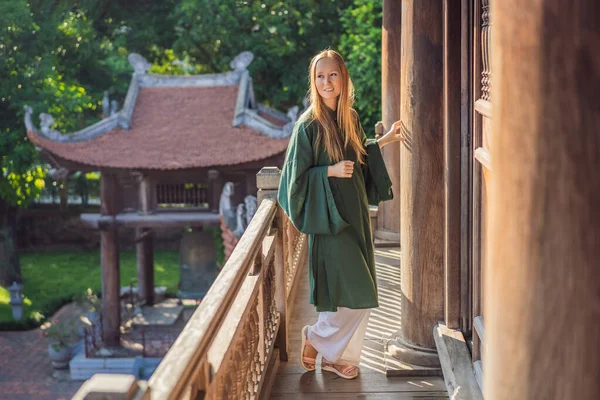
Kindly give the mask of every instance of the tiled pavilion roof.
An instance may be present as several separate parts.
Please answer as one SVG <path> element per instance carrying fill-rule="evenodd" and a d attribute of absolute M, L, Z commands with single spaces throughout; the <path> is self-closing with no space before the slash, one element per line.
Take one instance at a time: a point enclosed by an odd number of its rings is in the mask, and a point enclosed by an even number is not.
<path fill-rule="evenodd" d="M 40 115 L 43 127 L 39 132 L 31 121 L 31 109 L 28 108 L 26 118 L 27 134 L 32 143 L 65 160 L 88 166 L 131 169 L 159 169 L 166 170 L 233 165 L 237 165 L 269 158 L 285 152 L 295 117 L 294 112 L 288 113 L 291 117 L 254 102 L 251 79 L 246 68 L 252 56 L 243 53 L 231 63 L 235 70 L 229 73 L 178 77 L 146 74 L 148 63 L 136 55 L 130 57 L 135 72 L 122 110 L 90 127 L 67 136 L 48 128 L 53 118 L 45 114 Z"/>

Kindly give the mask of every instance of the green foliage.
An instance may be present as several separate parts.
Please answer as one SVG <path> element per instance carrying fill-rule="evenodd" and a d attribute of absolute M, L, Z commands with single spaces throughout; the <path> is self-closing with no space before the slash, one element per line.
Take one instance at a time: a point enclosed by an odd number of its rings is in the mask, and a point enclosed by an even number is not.
<path fill-rule="evenodd" d="M 374 137 L 374 126 L 381 118 L 381 52 L 382 0 L 355 0 L 352 5 L 345 10 L 341 19 L 341 23 L 344 32 L 340 41 L 340 50 L 345 60 L 355 87 L 355 107 L 360 117 L 363 128 L 369 137 Z"/>
<path fill-rule="evenodd" d="M 255 1 L 225 0 L 181 0 L 173 15 L 177 22 L 175 27 L 177 38 L 173 46 L 177 54 L 188 57 L 191 63 L 199 65 L 198 69 L 207 72 L 218 72 L 230 70 L 229 64 L 232 58 L 241 52 L 248 50 L 254 53 L 255 59 L 249 68 L 253 78 L 257 98 L 262 102 L 266 102 L 284 109 L 290 106 L 301 104 L 308 88 L 307 69 L 311 57 L 319 51 L 328 47 L 336 47 L 342 32 L 342 26 L 339 21 L 343 11 L 352 2 L 333 0 L 324 1 L 302 0 L 287 2 L 272 0 Z"/>
<path fill-rule="evenodd" d="M 58 352 L 62 348 L 66 348 L 77 338 L 78 334 L 73 320 L 67 322 L 61 321 L 59 319 L 55 319 L 40 332 L 40 336 L 49 340 L 54 351 Z"/>
<path fill-rule="evenodd" d="M 89 287 L 94 294 L 101 291 L 101 282 L 100 253 L 96 250 L 87 252 L 44 252 L 26 253 L 21 255 L 21 265 L 24 282 L 24 321 L 17 323 L 13 321 L 8 291 L 0 285 L 0 330 L 11 329 L 22 329 L 35 327 L 53 314 L 63 305 L 75 299 L 81 299 L 81 293 L 86 293 Z M 179 279 L 179 252 L 155 251 L 155 285 L 166 286 L 168 295 L 175 295 Z M 121 251 L 120 256 L 120 278 L 123 286 L 137 277 L 137 268 L 135 251 Z"/>

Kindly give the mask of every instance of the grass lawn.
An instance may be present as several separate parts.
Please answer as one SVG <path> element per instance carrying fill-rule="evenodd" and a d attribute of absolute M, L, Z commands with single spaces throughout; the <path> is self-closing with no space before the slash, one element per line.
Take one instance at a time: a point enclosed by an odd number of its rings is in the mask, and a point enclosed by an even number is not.
<path fill-rule="evenodd" d="M 101 283 L 100 252 L 96 250 L 87 252 L 50 252 L 20 253 L 20 260 L 24 282 L 25 307 L 24 316 L 32 319 L 39 320 L 50 316 L 75 295 L 84 292 L 88 287 L 100 294 Z M 179 252 L 155 251 L 155 286 L 167 286 L 168 293 L 176 294 L 179 277 Z M 121 251 L 120 256 L 120 270 L 121 286 L 125 286 L 137 277 L 135 251 Z M 0 286 L 0 324 L 13 321 L 11 307 L 9 303 L 9 293 L 7 288 Z"/>

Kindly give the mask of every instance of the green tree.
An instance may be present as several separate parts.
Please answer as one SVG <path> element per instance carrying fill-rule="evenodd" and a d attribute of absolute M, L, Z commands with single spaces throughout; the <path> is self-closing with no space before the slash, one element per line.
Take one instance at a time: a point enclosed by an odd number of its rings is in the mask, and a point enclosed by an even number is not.
<path fill-rule="evenodd" d="M 345 10 L 341 19 L 341 23 L 344 33 L 341 38 L 340 45 L 340 51 L 344 56 L 355 87 L 355 107 L 361 119 L 362 126 L 368 136 L 374 136 L 374 126 L 381 118 L 381 68 L 382 0 L 355 0 L 352 5 Z"/>
<path fill-rule="evenodd" d="M 262 102 L 284 108 L 300 104 L 308 88 L 307 69 L 311 57 L 319 51 L 328 47 L 336 48 L 343 30 L 340 21 L 343 11 L 352 1 L 326 1 L 300 0 L 289 2 L 270 0 L 259 1 L 219 0 L 182 0 L 174 12 L 177 38 L 173 48 L 179 56 L 187 56 L 195 68 L 195 72 L 219 72 L 228 70 L 231 59 L 241 52 L 248 50 L 254 53 L 255 59 L 249 68 L 252 75 L 257 98 Z"/>

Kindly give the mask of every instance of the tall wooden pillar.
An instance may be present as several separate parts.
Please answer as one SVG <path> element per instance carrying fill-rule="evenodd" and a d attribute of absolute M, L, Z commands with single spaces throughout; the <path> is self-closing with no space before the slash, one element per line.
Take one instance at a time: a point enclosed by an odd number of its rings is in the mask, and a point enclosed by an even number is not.
<path fill-rule="evenodd" d="M 384 0 L 383 6 L 382 53 L 382 121 L 384 125 L 384 131 L 389 130 L 392 124 L 400 118 L 400 102 L 401 46 L 401 13 L 402 3 L 398 0 Z M 381 203 L 379 207 L 375 234 L 377 238 L 400 243 L 400 143 L 391 143 L 381 150 L 392 182 L 393 191 L 396 195 L 394 200 Z"/>
<path fill-rule="evenodd" d="M 118 234 L 118 229 L 115 224 L 111 224 L 101 229 L 101 258 L 102 280 L 102 328 L 103 340 L 107 345 L 112 346 L 119 344 L 120 331 L 120 290 Z M 119 212 L 120 204 L 118 197 L 119 189 L 116 174 L 111 172 L 102 171 L 101 176 L 101 211 L 102 215 L 115 215 Z"/>
<path fill-rule="evenodd" d="M 401 328 L 395 340 L 388 345 L 388 354 L 402 361 L 426 367 L 439 366 L 432 331 L 435 324 L 443 318 L 443 295 L 444 273 L 443 266 L 444 244 L 444 169 L 442 101 L 443 85 L 442 20 L 442 2 L 433 0 L 404 0 L 402 6 L 402 37 L 401 114 L 406 138 L 401 147 L 401 186 L 400 190 L 401 212 Z"/>
<path fill-rule="evenodd" d="M 154 258 L 153 237 L 152 230 L 147 228 L 136 228 L 136 250 L 138 283 L 138 292 L 139 298 L 144 299 L 147 305 L 154 305 Z M 151 177 L 144 175 L 139 179 L 139 192 L 138 213 L 146 215 L 151 214 L 155 211 L 156 198 L 155 191 L 155 184 Z"/>
<path fill-rule="evenodd" d="M 488 267 L 484 279 L 486 327 L 484 358 L 484 395 L 487 400 L 518 399 L 600 399 L 600 353 L 597 342 L 600 337 L 600 181 L 600 133 L 600 8 L 596 0 L 522 2 L 517 0 L 491 1 L 494 31 L 492 39 L 492 65 L 495 72 L 491 156 L 494 170 L 490 190 L 489 239 L 487 243 Z"/>

